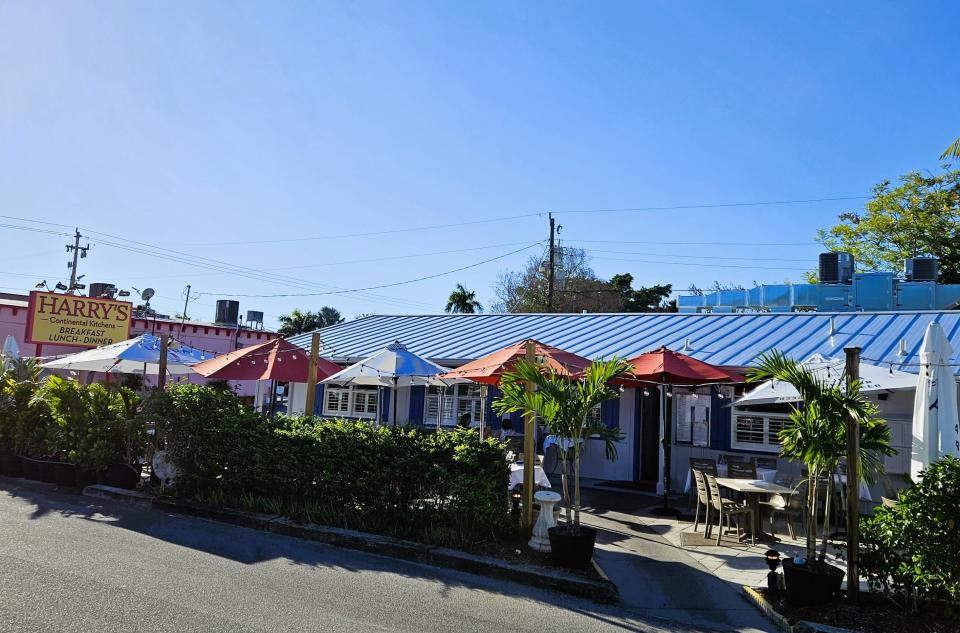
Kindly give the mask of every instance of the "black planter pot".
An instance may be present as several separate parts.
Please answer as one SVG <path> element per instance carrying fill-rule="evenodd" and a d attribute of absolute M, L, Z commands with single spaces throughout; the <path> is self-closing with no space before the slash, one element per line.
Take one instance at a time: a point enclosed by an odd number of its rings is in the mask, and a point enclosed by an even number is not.
<path fill-rule="evenodd" d="M 127 489 L 134 489 L 140 481 L 140 473 L 133 467 L 127 464 L 115 464 L 107 469 L 102 475 L 101 482 L 110 486 Z"/>
<path fill-rule="evenodd" d="M 77 468 L 74 464 L 63 462 L 57 462 L 54 464 L 55 476 L 55 483 L 60 486 L 67 486 L 72 487 L 76 486 L 76 476 Z"/>
<path fill-rule="evenodd" d="M 834 600 L 838 596 L 845 573 L 842 569 L 819 561 L 808 561 L 802 565 L 796 565 L 791 558 L 782 560 L 788 601 L 794 606 L 807 606 L 823 604 Z"/>
<path fill-rule="evenodd" d="M 0 474 L 10 477 L 19 477 L 23 476 L 21 459 L 11 450 L 3 448 L 0 452 Z"/>
<path fill-rule="evenodd" d="M 23 476 L 24 478 L 32 480 L 40 480 L 40 472 L 39 461 L 25 456 L 20 456 Z"/>
<path fill-rule="evenodd" d="M 54 484 L 57 483 L 57 462 L 44 459 L 39 461 L 40 469 L 40 481 L 50 484 Z"/>
<path fill-rule="evenodd" d="M 552 560 L 556 565 L 569 568 L 584 569 L 590 564 L 596 540 L 596 530 L 584 526 L 580 526 L 578 535 L 570 534 L 566 526 L 556 526 L 548 530 L 550 542 Z"/>

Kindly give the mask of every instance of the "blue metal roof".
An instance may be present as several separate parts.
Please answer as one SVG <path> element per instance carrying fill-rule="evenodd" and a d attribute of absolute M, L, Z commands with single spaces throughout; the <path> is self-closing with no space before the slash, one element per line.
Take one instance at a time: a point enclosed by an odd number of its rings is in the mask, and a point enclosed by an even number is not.
<path fill-rule="evenodd" d="M 844 347 L 861 346 L 864 360 L 876 364 L 892 363 L 896 369 L 917 372 L 918 353 L 928 322 L 940 321 L 955 351 L 960 352 L 960 311 L 900 311 L 886 312 L 830 313 L 826 312 L 739 314 L 626 313 L 608 314 L 453 314 L 431 315 L 374 315 L 321 329 L 322 353 L 336 362 L 351 363 L 369 356 L 398 340 L 415 353 L 445 366 L 457 366 L 529 337 L 590 358 L 631 357 L 663 345 L 714 365 L 750 366 L 759 353 L 776 348 L 794 358 L 804 359 L 814 353 L 835 357 L 842 356 Z M 296 345 L 309 349 L 310 333 L 289 339 Z M 901 339 L 906 343 L 907 357 L 897 356 Z M 682 350 L 687 339 L 691 350 Z"/>

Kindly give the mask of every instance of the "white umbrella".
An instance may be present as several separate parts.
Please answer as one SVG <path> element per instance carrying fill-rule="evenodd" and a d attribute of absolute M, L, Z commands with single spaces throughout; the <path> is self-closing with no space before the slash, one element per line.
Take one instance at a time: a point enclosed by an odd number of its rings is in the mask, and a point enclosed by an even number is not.
<path fill-rule="evenodd" d="M 20 350 L 15 338 L 11 335 L 7 335 L 0 354 L 2 357 L 2 368 L 7 368 L 8 366 L 15 367 L 20 358 Z"/>
<path fill-rule="evenodd" d="M 132 339 L 62 357 L 42 364 L 42 368 L 81 371 L 89 371 L 105 373 L 142 374 L 155 375 L 159 373 L 160 351 L 160 338 L 149 334 L 144 334 Z M 171 375 L 184 375 L 192 373 L 191 365 L 213 357 L 213 354 L 171 341 L 167 351 L 167 373 Z"/>
<path fill-rule="evenodd" d="M 393 390 L 392 418 L 396 423 L 396 389 L 401 386 L 426 385 L 446 385 L 462 381 L 438 378 L 438 375 L 448 372 L 449 368 L 438 365 L 411 352 L 401 342 L 394 342 L 378 353 L 348 367 L 322 381 L 325 384 L 348 384 L 389 387 Z"/>
<path fill-rule="evenodd" d="M 905 391 L 915 389 L 917 379 L 915 374 L 861 362 L 860 367 L 861 393 L 867 394 L 891 391 Z M 755 388 L 746 393 L 734 403 L 736 406 L 796 402 L 801 400 L 799 393 L 794 387 L 784 382 L 771 380 L 761 383 Z M 819 354 L 814 354 L 800 364 L 816 376 L 829 384 L 838 385 L 845 390 L 845 360 L 826 357 Z"/>
<path fill-rule="evenodd" d="M 949 365 L 952 349 L 942 327 L 936 322 L 931 322 L 927 327 L 920 353 L 921 364 L 919 379 L 916 389 L 913 418 L 911 476 L 916 482 L 921 471 L 943 455 L 960 456 L 960 432 L 958 418 L 957 389 L 956 379 Z"/>

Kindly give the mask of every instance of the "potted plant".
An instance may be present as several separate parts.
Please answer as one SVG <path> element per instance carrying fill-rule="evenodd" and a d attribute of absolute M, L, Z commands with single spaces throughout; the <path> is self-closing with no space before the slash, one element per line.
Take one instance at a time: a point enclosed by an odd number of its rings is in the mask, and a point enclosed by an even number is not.
<path fill-rule="evenodd" d="M 606 401 L 619 397 L 620 391 L 608 383 L 628 372 L 629 366 L 625 362 L 617 360 L 593 362 L 584 372 L 581 378 L 573 380 L 521 359 L 510 372 L 504 374 L 499 385 L 503 396 L 492 404 L 495 412 L 500 415 L 519 411 L 536 415 L 549 433 L 558 437 L 558 454 L 561 465 L 561 484 L 565 515 L 564 524 L 549 530 L 552 557 L 558 565 L 582 569 L 590 563 L 595 543 L 596 531 L 580 524 L 580 465 L 583 443 L 587 438 L 596 437 L 604 441 L 606 458 L 616 459 L 616 442 L 622 439 L 619 429 L 607 427 L 602 421 L 590 416 L 591 409 Z M 573 495 L 570 491 L 570 473 L 572 465 Z M 533 391 L 527 390 L 527 383 L 533 383 Z"/>
<path fill-rule="evenodd" d="M 862 397 L 860 381 L 853 381 L 846 389 L 837 381 L 827 380 L 777 350 L 759 356 L 758 367 L 749 373 L 748 382 L 775 380 L 792 385 L 798 392 L 802 401 L 790 405 L 790 424 L 779 433 L 782 457 L 803 462 L 808 470 L 805 493 L 806 557 L 785 560 L 783 564 L 788 597 L 793 604 L 818 604 L 830 601 L 839 593 L 844 574 L 843 570 L 825 562 L 828 542 L 831 501 L 833 497 L 834 475 L 842 459 L 846 458 L 847 422 L 851 416 L 856 419 L 860 437 L 859 471 L 865 479 L 883 471 L 882 456 L 895 454 L 890 444 L 891 432 L 884 421 L 878 417 L 878 406 Z M 821 551 L 817 554 L 817 529 L 819 504 L 825 498 Z M 860 482 L 849 482 L 850 489 L 855 495 Z"/>

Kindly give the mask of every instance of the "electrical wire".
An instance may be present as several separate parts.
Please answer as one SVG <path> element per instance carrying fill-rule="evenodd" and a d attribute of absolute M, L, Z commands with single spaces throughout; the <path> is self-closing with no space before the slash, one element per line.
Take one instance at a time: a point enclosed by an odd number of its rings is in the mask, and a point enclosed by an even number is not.
<path fill-rule="evenodd" d="M 662 257 L 672 257 L 694 259 L 717 259 L 724 260 L 769 261 L 794 262 L 804 262 L 809 261 L 809 258 L 780 258 L 758 257 L 746 256 L 748 257 L 725 256 L 699 255 L 687 255 L 671 253 L 658 253 L 640 252 L 594 249 L 582 249 L 588 253 L 600 253 Z"/>
<path fill-rule="evenodd" d="M 231 293 L 222 292 L 218 293 L 198 293 L 198 295 L 211 295 L 235 297 L 256 297 L 265 298 L 330 295 L 350 293 L 405 285 L 436 278 L 477 267 L 484 264 L 499 260 L 524 251 L 542 243 L 536 242 L 519 249 L 461 267 L 438 273 L 407 280 L 382 284 L 356 289 L 349 289 L 311 293 L 293 293 L 259 294 Z"/>

